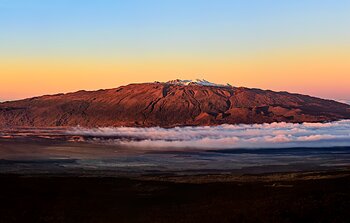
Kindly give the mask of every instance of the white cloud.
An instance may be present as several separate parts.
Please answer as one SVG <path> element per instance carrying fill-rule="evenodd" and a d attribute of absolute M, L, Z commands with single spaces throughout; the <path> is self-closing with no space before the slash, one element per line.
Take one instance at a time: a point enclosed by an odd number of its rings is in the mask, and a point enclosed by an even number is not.
<path fill-rule="evenodd" d="M 75 128 L 68 131 L 68 134 L 75 135 L 89 136 L 88 138 L 97 142 L 118 144 L 126 146 L 151 149 L 172 148 L 197 148 L 202 149 L 235 148 L 275 148 L 298 147 L 319 147 L 342 146 L 350 146 L 350 120 L 343 120 L 343 121 L 324 123 L 305 123 L 301 124 L 285 123 L 260 124 L 248 125 L 225 125 L 209 127 L 210 126 L 200 127 L 190 127 L 162 128 L 158 127 L 144 128 L 132 128 L 128 127 L 108 128 L 94 128 L 90 129 L 82 128 Z"/>

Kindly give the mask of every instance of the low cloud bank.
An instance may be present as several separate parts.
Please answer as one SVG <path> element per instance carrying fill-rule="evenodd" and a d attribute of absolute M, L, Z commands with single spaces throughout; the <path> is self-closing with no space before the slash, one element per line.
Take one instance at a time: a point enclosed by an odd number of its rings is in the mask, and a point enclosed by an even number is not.
<path fill-rule="evenodd" d="M 100 142 L 113 143 L 132 147 L 157 148 L 162 148 L 166 147 L 173 148 L 192 148 L 215 149 L 221 148 L 225 149 L 230 148 L 275 148 L 298 147 L 322 147 L 345 146 L 350 146 L 350 119 L 341 121 L 326 123 L 305 123 L 301 124 L 283 123 L 262 124 L 248 125 L 225 125 L 209 127 L 178 127 L 167 129 L 158 127 L 144 128 L 121 127 L 115 128 L 94 128 L 90 129 L 82 128 L 73 128 L 66 133 L 72 135 L 88 136 L 89 139 Z"/>

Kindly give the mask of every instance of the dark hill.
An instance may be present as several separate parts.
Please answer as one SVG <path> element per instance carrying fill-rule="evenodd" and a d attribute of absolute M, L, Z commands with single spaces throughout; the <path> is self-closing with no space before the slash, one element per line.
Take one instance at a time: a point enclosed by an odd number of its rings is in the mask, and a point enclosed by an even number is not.
<path fill-rule="evenodd" d="M 44 96 L 16 101 L 0 103 L 0 127 L 31 126 L 39 127 L 60 126 L 84 126 L 88 127 L 107 126 L 157 126 L 166 127 L 190 125 L 215 125 L 222 124 L 288 122 L 309 122 L 330 121 L 350 118 L 350 105 L 329 100 L 325 100 L 309 96 L 284 92 L 275 92 L 267 90 L 240 88 L 228 86 L 211 86 L 195 84 L 183 85 L 172 83 L 157 83 L 132 84 L 114 89 L 91 91 L 80 91 L 73 93 Z"/>

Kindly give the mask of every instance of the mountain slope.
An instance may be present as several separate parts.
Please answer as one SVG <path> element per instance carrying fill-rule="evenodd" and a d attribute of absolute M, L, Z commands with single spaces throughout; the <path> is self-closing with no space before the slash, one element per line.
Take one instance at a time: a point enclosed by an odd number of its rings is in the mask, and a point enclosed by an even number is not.
<path fill-rule="evenodd" d="M 189 125 L 210 125 L 247 123 L 282 122 L 308 122 L 329 121 L 350 118 L 350 105 L 329 100 L 325 100 L 304 95 L 245 88 L 237 88 L 226 85 L 219 86 L 203 85 L 194 83 L 185 85 L 175 82 L 157 83 L 132 84 L 114 89 L 91 91 L 79 91 L 74 93 L 51 95 L 10 102 L 0 103 L 0 127 L 29 126 L 43 127 L 56 126 L 84 126 L 88 127 L 107 126 L 158 126 L 167 127 Z"/>

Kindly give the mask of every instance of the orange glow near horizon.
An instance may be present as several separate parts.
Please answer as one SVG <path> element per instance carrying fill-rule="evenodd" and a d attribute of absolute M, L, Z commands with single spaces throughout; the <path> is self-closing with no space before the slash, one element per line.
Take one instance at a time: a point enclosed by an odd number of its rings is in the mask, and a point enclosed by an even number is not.
<path fill-rule="evenodd" d="M 326 98 L 350 100 L 350 13 L 350 1 L 315 0 L 305 1 L 286 0 L 282 1 L 240 0 L 235 1 L 227 0 L 176 0 L 166 1 L 154 0 L 142 1 L 138 0 L 128 1 L 43 1 L 39 0 L 31 1 L 18 0 L 0 1 L 0 101 L 19 99 L 49 94 L 112 88 L 133 83 L 164 81 L 175 79 L 204 79 L 217 83 L 229 83 L 234 86 L 238 86 L 294 92 Z"/>
<path fill-rule="evenodd" d="M 95 58 L 30 58 L 2 59 L 0 66 L 1 73 L 0 80 L 0 100 L 11 100 L 41 95 L 75 91 L 83 89 L 90 90 L 112 88 L 131 83 L 137 83 L 159 81 L 165 81 L 173 79 L 190 79 L 203 78 L 216 83 L 229 83 L 235 86 L 253 87 L 278 91 L 282 90 L 335 99 L 348 99 L 350 94 L 350 49 L 343 48 L 341 49 L 317 49 L 280 51 L 265 53 L 257 53 L 239 56 L 235 55 L 209 56 L 200 56 L 192 58 L 177 56 L 165 56 L 161 58 L 137 58 L 129 59 L 111 58 L 107 59 Z"/>

